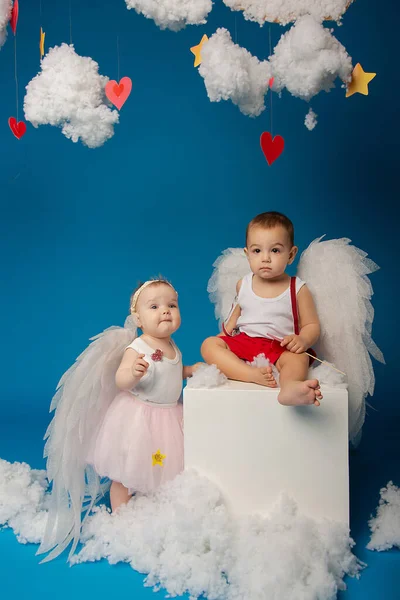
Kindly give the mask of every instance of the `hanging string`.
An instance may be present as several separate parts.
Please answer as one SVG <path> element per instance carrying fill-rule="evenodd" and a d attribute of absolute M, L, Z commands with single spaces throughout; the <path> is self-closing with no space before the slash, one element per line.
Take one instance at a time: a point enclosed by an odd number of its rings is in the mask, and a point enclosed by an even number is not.
<path fill-rule="evenodd" d="M 18 86 L 17 65 L 17 40 L 16 35 L 15 33 L 14 40 L 14 57 L 15 75 L 16 95 L 16 118 L 17 122 L 19 122 L 19 118 L 18 105 L 19 104 L 18 97 L 19 96 L 18 91 Z"/>
<path fill-rule="evenodd" d="M 117 73 L 118 77 L 117 80 L 119 84 L 120 78 L 120 61 L 119 44 L 119 37 L 117 34 Z"/>
<path fill-rule="evenodd" d="M 42 2 L 43 1 L 39 0 L 39 4 L 40 20 L 40 42 L 39 47 L 40 61 L 42 58 L 42 46 L 41 48 L 42 42 L 43 29 L 42 16 Z"/>
<path fill-rule="evenodd" d="M 271 135 L 273 138 L 273 109 L 272 90 L 271 88 L 269 89 L 270 95 L 270 117 Z M 269 25 L 269 57 L 271 57 L 272 53 L 271 32 L 271 25 Z"/>
<path fill-rule="evenodd" d="M 72 13 L 71 0 L 69 0 L 69 17 L 70 35 L 70 44 L 72 44 Z"/>

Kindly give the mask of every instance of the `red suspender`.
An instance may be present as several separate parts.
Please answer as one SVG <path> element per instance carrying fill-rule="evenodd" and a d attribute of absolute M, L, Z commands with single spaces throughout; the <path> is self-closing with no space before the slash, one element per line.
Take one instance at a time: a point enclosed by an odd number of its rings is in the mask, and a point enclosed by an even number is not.
<path fill-rule="evenodd" d="M 296 287 L 296 277 L 291 277 L 290 287 L 291 297 L 292 310 L 294 323 L 294 333 L 299 336 L 298 307 L 297 309 Z"/>

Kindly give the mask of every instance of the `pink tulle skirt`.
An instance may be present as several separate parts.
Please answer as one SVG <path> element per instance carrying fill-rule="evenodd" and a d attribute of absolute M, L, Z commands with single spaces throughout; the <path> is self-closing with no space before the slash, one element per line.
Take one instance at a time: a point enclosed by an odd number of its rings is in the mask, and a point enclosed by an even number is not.
<path fill-rule="evenodd" d="M 172 479 L 183 470 L 183 412 L 181 403 L 172 406 L 147 404 L 128 392 L 122 391 L 115 397 L 106 414 L 88 461 L 100 476 L 105 476 L 124 485 L 131 492 L 151 492 L 165 482 Z"/>

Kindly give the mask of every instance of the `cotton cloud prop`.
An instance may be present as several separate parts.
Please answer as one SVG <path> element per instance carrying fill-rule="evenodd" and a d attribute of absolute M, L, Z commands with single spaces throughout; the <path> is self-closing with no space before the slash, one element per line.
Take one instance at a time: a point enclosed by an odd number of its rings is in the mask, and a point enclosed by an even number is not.
<path fill-rule="evenodd" d="M 187 388 L 212 388 L 217 387 L 224 384 L 227 380 L 227 378 L 224 374 L 220 372 L 216 365 L 200 364 L 193 375 L 193 376 L 187 379 Z"/>
<path fill-rule="evenodd" d="M 308 101 L 322 90 L 328 92 L 334 87 L 334 81 L 338 77 L 345 82 L 351 80 L 352 61 L 345 49 L 334 36 L 311 16 L 304 16 L 298 20 L 294 26 L 281 37 L 270 60 L 274 82 L 274 91 L 280 92 L 285 87 L 292 95 Z"/>
<path fill-rule="evenodd" d="M 92 562 L 105 557 L 111 564 L 125 562 L 138 571 L 147 574 L 145 586 L 162 586 L 172 597 L 189 591 L 191 598 L 197 598 L 203 593 L 206 598 L 224 600 L 279 598 L 286 600 L 317 598 L 321 600 L 334 600 L 338 589 L 345 589 L 344 574 L 357 577 L 363 565 L 350 550 L 354 544 L 350 537 L 347 525 L 326 520 L 318 521 L 306 517 L 299 512 L 294 502 L 284 492 L 267 514 L 236 518 L 230 515 L 219 489 L 211 482 L 192 471 L 186 471 L 148 496 L 137 494 L 129 503 L 114 514 L 110 514 L 104 505 L 95 509 L 94 514 L 86 520 L 82 531 L 80 552 L 72 558 L 72 563 Z M 47 484 L 45 471 L 32 470 L 24 463 L 9 463 L 0 459 L 0 527 L 11 527 L 20 543 L 39 543 L 43 536 L 47 514 Z"/>
<path fill-rule="evenodd" d="M 11 0 L 0 0 L 0 49 L 5 42 L 7 35 L 7 31 L 6 31 L 8 23 L 10 19 L 11 14 L 12 4 Z"/>
<path fill-rule="evenodd" d="M 230 100 L 237 105 L 242 113 L 249 116 L 259 116 L 265 108 L 265 96 L 270 78 L 274 77 L 273 91 L 280 92 L 285 88 L 294 96 L 308 101 L 321 91 L 330 91 L 334 86 L 335 79 L 339 77 L 345 85 L 351 80 L 352 62 L 345 49 L 329 30 L 322 26 L 322 22 L 327 18 L 339 21 L 353 0 L 222 0 L 232 10 L 243 11 L 245 18 L 263 24 L 267 21 L 276 21 L 284 25 L 295 20 L 295 25 L 282 36 L 269 61 L 261 61 L 246 50 L 233 42 L 229 33 L 225 28 L 220 28 L 202 48 L 199 72 L 204 79 L 208 97 L 213 102 Z M 176 31 L 190 24 L 205 23 L 212 6 L 212 0 L 125 0 L 128 7 L 154 20 L 161 29 L 169 28 Z M 315 121 L 307 120 L 308 124 L 315 125 Z"/>
<path fill-rule="evenodd" d="M 134 9 L 137 13 L 142 14 L 147 18 L 153 19 L 158 26 L 162 29 L 170 29 L 174 31 L 178 31 L 188 25 L 192 25 L 205 24 L 207 15 L 212 10 L 212 0 L 125 0 L 127 5 L 128 9 Z"/>
<path fill-rule="evenodd" d="M 228 31 L 221 27 L 202 47 L 202 62 L 199 68 L 200 75 L 204 78 L 208 96 L 211 101 L 230 100 L 237 105 L 243 114 L 258 117 L 265 108 L 265 97 L 270 77 L 274 77 L 273 91 L 281 92 L 285 87 L 291 94 L 307 101 L 323 90 L 328 91 L 335 86 L 334 82 L 337 77 L 346 82 L 351 78 L 352 62 L 345 49 L 328 30 L 310 16 L 305 16 L 298 21 L 287 33 L 283 35 L 269 61 L 260 61 L 249 53 L 246 49 L 234 44 Z"/>
<path fill-rule="evenodd" d="M 310 108 L 305 118 L 305 125 L 309 131 L 313 130 L 317 124 L 317 117 L 318 115 Z"/>
<path fill-rule="evenodd" d="M 204 79 L 208 95 L 211 101 L 230 100 L 237 105 L 243 114 L 251 116 L 258 116 L 265 109 L 264 98 L 267 91 L 271 70 L 268 61 L 260 61 L 244 48 L 234 44 L 228 31 L 220 27 L 203 46 L 201 54 L 202 62 L 199 68 L 199 73 Z"/>
<path fill-rule="evenodd" d="M 16 462 L 12 464 L 0 458 L 0 528 L 5 527 L 12 528 L 20 543 L 40 543 L 45 530 L 47 515 L 47 500 L 46 493 L 48 486 L 46 471 L 31 469 L 29 465 L 25 463 Z"/>
<path fill-rule="evenodd" d="M 339 21 L 346 10 L 353 0 L 222 0 L 226 5 L 233 10 L 244 12 L 244 17 L 249 20 L 255 21 L 262 25 L 267 21 L 272 22 L 276 21 L 284 25 L 297 19 L 305 15 L 311 15 L 321 22 L 327 18 Z"/>
<path fill-rule="evenodd" d="M 376 510 L 376 516 L 370 519 L 369 524 L 372 535 L 369 543 L 367 546 L 368 549 L 382 551 L 395 547 L 400 548 L 400 489 L 390 480 L 385 488 L 380 489 L 380 497 L 379 504 Z"/>
<path fill-rule="evenodd" d="M 98 65 L 92 58 L 79 56 L 75 51 L 73 45 L 62 44 L 51 49 L 41 62 L 42 69 L 40 73 L 33 78 L 27 86 L 24 104 L 25 118 L 36 127 L 40 125 L 48 124 L 61 127 L 63 134 L 74 142 L 80 141 L 92 149 L 98 147 L 114 135 L 114 126 L 119 120 L 118 112 L 109 108 L 105 103 L 104 88 L 109 78 L 98 74 Z"/>
<path fill-rule="evenodd" d="M 113 516 L 103 507 L 87 520 L 82 533 L 83 547 L 73 561 L 78 563 L 106 558 L 110 563 L 125 562 L 141 573 L 148 573 L 145 584 L 149 586 L 163 587 L 171 597 L 189 592 L 190 598 L 204 597 L 216 600 L 265 599 L 303 600 L 307 599 L 334 600 L 338 589 L 345 589 L 344 575 L 358 576 L 363 566 L 351 552 L 353 541 L 349 539 L 347 525 L 328 521 L 318 522 L 299 514 L 295 503 L 283 493 L 268 515 L 234 518 L 230 515 L 216 486 L 193 471 L 187 471 L 149 497 L 138 495 Z"/>

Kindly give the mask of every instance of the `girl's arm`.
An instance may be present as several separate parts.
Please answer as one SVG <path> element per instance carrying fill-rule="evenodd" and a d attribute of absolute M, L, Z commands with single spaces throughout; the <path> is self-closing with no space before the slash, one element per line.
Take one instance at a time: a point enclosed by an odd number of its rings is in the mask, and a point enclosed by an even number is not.
<path fill-rule="evenodd" d="M 299 316 L 300 333 L 299 334 L 307 347 L 311 347 L 318 339 L 320 335 L 320 323 L 314 301 L 310 291 L 306 285 L 303 285 L 298 294 L 297 297 Z"/>
<path fill-rule="evenodd" d="M 188 378 L 193 376 L 194 373 L 201 364 L 206 364 L 200 362 L 195 364 L 191 366 L 183 366 L 182 375 L 182 379 L 184 380 Z"/>
<path fill-rule="evenodd" d="M 135 387 L 142 377 L 146 374 L 149 364 L 144 359 L 144 354 L 140 354 L 132 348 L 127 348 L 125 352 L 115 377 L 115 381 L 118 388 L 122 390 L 130 390 Z"/>
<path fill-rule="evenodd" d="M 237 321 L 241 313 L 241 309 L 239 305 L 240 304 L 236 304 L 228 319 L 223 326 L 223 332 L 219 336 L 227 335 L 231 335 L 236 326 Z M 239 280 L 236 285 L 236 294 L 238 295 L 242 284 L 242 280 Z"/>

